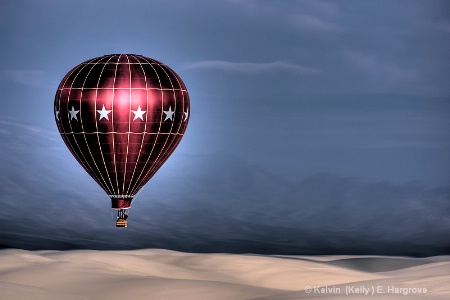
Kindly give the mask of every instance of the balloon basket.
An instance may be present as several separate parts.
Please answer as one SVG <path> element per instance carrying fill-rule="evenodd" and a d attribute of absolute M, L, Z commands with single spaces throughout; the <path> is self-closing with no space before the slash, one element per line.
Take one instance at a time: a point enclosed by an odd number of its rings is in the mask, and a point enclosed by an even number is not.
<path fill-rule="evenodd" d="M 127 227 L 127 222 L 128 214 L 126 210 L 124 209 L 119 209 L 118 212 L 116 223 L 116 227 Z"/>
<path fill-rule="evenodd" d="M 127 227 L 127 222 L 126 220 L 122 218 L 118 218 L 116 222 L 116 227 Z"/>

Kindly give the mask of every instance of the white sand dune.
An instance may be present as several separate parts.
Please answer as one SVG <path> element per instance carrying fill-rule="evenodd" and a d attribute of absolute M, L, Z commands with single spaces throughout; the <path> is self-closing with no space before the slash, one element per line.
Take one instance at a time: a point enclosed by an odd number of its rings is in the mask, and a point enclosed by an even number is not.
<path fill-rule="evenodd" d="M 183 253 L 165 250 L 150 249 L 129 251 L 40 251 L 6 250 L 0 251 L 0 299 L 4 300 L 77 299 L 228 299 L 233 300 L 246 299 L 250 300 L 289 299 L 450 299 L 450 256 L 422 258 L 366 256 L 272 256 L 217 254 L 197 254 Z"/>

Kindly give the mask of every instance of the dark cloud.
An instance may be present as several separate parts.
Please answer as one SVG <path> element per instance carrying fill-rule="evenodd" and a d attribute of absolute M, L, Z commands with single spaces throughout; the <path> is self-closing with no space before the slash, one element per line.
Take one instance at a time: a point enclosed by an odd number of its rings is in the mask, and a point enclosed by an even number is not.
<path fill-rule="evenodd" d="M 294 26 L 303 31 L 315 32 L 322 33 L 338 33 L 344 30 L 340 26 L 335 23 L 323 19 L 316 16 L 303 14 L 299 14 L 291 17 L 291 21 Z"/>
<path fill-rule="evenodd" d="M 246 72 L 244 73 L 261 72 L 286 71 L 290 71 L 308 73 L 320 73 L 320 70 L 313 69 L 295 64 L 290 63 L 281 61 L 278 61 L 266 63 L 244 63 L 224 61 L 219 61 L 200 61 L 186 64 L 184 68 L 191 69 L 215 69 L 229 71 Z"/>

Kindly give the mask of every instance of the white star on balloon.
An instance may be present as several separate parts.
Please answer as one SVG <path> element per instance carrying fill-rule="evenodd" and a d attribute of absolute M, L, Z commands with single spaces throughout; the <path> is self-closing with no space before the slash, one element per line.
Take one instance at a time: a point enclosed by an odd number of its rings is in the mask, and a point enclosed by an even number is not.
<path fill-rule="evenodd" d="M 72 120 L 73 119 L 74 119 L 78 121 L 77 117 L 77 113 L 78 115 L 79 110 L 74 110 L 74 106 L 72 106 L 72 108 L 69 112 Z"/>
<path fill-rule="evenodd" d="M 108 114 L 112 111 L 110 110 L 106 110 L 104 105 L 103 104 L 102 110 L 97 110 L 97 111 L 100 115 L 99 119 L 100 121 L 103 117 L 104 118 L 108 120 L 109 120 Z"/>
<path fill-rule="evenodd" d="M 133 121 L 137 119 L 137 118 L 141 118 L 139 119 L 143 120 L 143 114 L 147 111 L 142 111 L 140 107 L 140 104 L 138 107 L 138 110 L 134 111 L 133 109 L 132 111 L 135 115 L 134 119 L 133 120 Z"/>
<path fill-rule="evenodd" d="M 164 120 L 165 121 L 169 119 L 172 120 L 172 119 L 174 112 L 173 110 L 172 112 L 171 106 L 169 106 L 169 110 L 168 111 L 164 111 L 164 114 L 166 114 L 166 116 Z"/>
<path fill-rule="evenodd" d="M 189 107 L 185 113 L 184 111 L 184 115 L 185 117 L 183 121 L 183 122 L 187 120 L 189 115 Z"/>
<path fill-rule="evenodd" d="M 59 119 L 59 110 L 55 110 L 55 116 L 58 121 Z"/>

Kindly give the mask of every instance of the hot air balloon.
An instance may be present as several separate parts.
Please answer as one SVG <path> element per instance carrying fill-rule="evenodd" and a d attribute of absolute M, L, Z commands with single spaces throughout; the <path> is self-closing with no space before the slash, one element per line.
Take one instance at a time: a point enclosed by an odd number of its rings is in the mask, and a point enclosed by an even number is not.
<path fill-rule="evenodd" d="M 62 138 L 70 151 L 79 163 L 110 197 L 113 210 L 117 210 L 116 227 L 127 227 L 128 210 L 131 206 L 133 199 L 143 186 L 148 182 L 174 151 L 182 139 L 189 121 L 190 106 L 189 95 L 181 78 L 170 68 L 161 62 L 141 55 L 127 54 L 113 54 L 90 59 L 78 65 L 68 72 L 61 82 L 56 93 L 54 104 L 55 121 Z"/>

